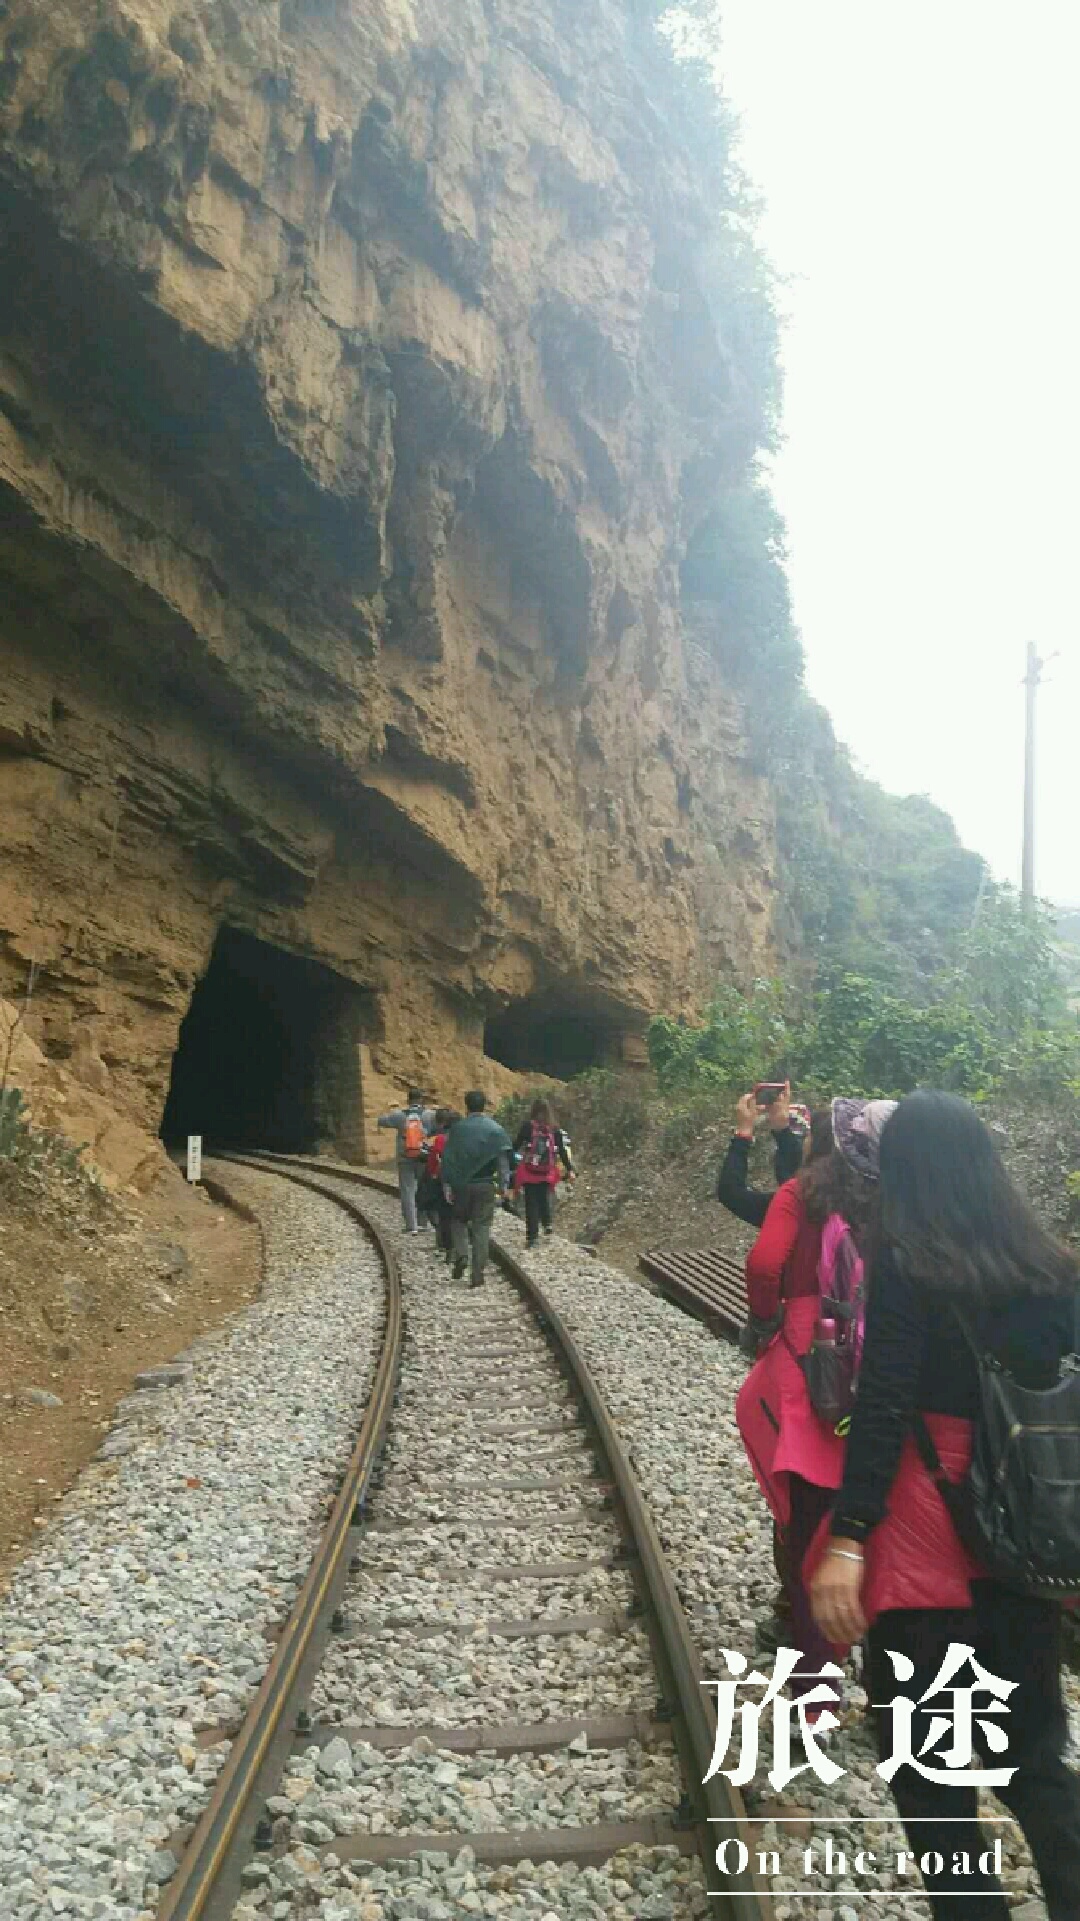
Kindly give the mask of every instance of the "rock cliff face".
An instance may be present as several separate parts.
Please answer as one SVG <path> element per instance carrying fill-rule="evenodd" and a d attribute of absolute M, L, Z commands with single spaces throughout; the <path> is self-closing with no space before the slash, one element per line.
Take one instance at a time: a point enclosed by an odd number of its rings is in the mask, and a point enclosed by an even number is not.
<path fill-rule="evenodd" d="M 180 1026 L 223 927 L 332 971 L 337 1078 L 355 1061 L 363 1083 L 323 1100 L 321 1130 L 360 1152 L 373 1109 L 409 1075 L 458 1093 L 463 1077 L 502 1086 L 507 1071 L 484 1059 L 484 1027 L 525 1047 L 537 1015 L 592 1033 L 597 1053 L 630 1046 L 653 1010 L 691 1011 L 716 970 L 763 960 L 769 943 L 774 838 L 767 798 L 748 773 L 738 708 L 681 638 L 677 573 L 698 490 L 744 454 L 736 385 L 695 283 L 694 203 L 653 106 L 649 52 L 627 0 L 60 0 L 4 0 L 0 34 L 0 991 L 17 992 L 31 956 L 43 967 L 26 1027 L 50 1059 L 123 1115 L 157 1132 Z"/>

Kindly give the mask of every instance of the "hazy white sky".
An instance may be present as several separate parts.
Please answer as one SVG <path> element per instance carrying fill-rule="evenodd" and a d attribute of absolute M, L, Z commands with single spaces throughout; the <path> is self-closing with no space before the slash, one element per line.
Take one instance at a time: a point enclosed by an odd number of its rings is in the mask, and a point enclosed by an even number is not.
<path fill-rule="evenodd" d="M 763 239 L 786 277 L 786 446 L 775 468 L 776 493 L 790 525 L 794 598 L 806 648 L 809 683 L 865 770 L 896 791 L 930 793 L 1003 879 L 1020 876 L 1024 654 L 1030 638 L 1047 653 L 1060 649 L 1041 700 L 1036 888 L 1059 901 L 1080 902 L 1076 795 L 1080 770 L 1080 622 L 1076 565 L 1080 514 L 1080 264 L 1078 260 L 1080 0 L 725 0 L 721 77 L 743 120 L 743 162 L 769 202 Z"/>

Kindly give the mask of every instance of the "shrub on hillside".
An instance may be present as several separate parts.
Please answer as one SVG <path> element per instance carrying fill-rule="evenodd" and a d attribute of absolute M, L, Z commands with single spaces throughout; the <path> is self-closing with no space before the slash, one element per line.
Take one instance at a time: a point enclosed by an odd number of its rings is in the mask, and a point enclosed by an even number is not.
<path fill-rule="evenodd" d="M 745 1089 L 760 1079 L 790 1074 L 800 1092 L 819 1099 L 842 1093 L 900 1096 L 920 1085 L 935 1085 L 977 1100 L 1004 1086 L 1042 1095 L 1080 1095 L 1080 1025 L 1070 1007 L 1054 947 L 1052 918 L 1042 909 L 1023 904 L 1010 889 L 989 889 L 974 925 L 957 945 L 955 963 L 933 977 L 921 999 L 895 991 L 876 977 L 847 970 L 823 976 L 806 1006 L 792 1010 L 778 981 L 756 981 L 746 994 L 725 986 L 717 991 L 700 1027 L 660 1018 L 649 1030 L 650 1055 L 663 1093 L 685 1095 L 699 1088 Z"/>
<path fill-rule="evenodd" d="M 96 1175 L 82 1164 L 83 1144 L 76 1145 L 55 1133 L 31 1125 L 21 1089 L 9 1085 L 0 1088 L 0 1162 L 8 1162 L 35 1173 L 50 1168 L 81 1177 L 94 1187 L 99 1185 Z"/>
<path fill-rule="evenodd" d="M 639 1075 L 632 1076 L 609 1069 L 593 1069 L 574 1079 L 559 1103 L 559 1113 L 583 1153 L 600 1159 L 617 1158 L 638 1150 L 650 1133 L 650 1116 L 645 1087 Z"/>
<path fill-rule="evenodd" d="M 720 1118 L 727 1120 L 729 1102 L 719 1099 L 716 1093 L 691 1097 L 679 1105 L 669 1108 L 659 1128 L 657 1139 L 658 1156 L 663 1162 L 678 1159 L 692 1152 L 697 1145 L 710 1137 Z"/>
<path fill-rule="evenodd" d="M 0 1089 L 0 1159 L 14 1159 L 29 1134 L 29 1130 L 24 1112 L 24 1103 L 21 1091 L 15 1087 L 5 1086 Z"/>
<path fill-rule="evenodd" d="M 671 1092 L 710 1087 L 725 1090 L 735 1087 L 746 1088 L 758 1080 L 785 1073 L 795 1031 L 785 1011 L 783 988 L 778 981 L 756 980 L 746 994 L 727 984 L 718 988 L 709 1003 L 703 1027 L 693 1027 L 683 1021 L 661 1017 L 652 1022 L 648 1031 L 649 1055 L 662 1091 Z"/>
<path fill-rule="evenodd" d="M 529 1115 L 534 1101 L 542 1096 L 534 1093 L 508 1095 L 495 1110 L 494 1118 L 513 1139 Z"/>

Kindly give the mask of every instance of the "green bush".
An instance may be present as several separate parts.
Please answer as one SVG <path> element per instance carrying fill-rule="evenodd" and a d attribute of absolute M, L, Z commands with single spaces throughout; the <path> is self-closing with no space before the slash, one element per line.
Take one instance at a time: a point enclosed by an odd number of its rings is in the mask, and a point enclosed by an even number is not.
<path fill-rule="evenodd" d="M 715 1128 L 720 1114 L 726 1120 L 734 1097 L 728 1089 L 722 1097 L 718 1091 L 705 1097 L 697 1096 L 669 1109 L 659 1129 L 657 1143 L 660 1159 L 673 1160 L 691 1152 L 697 1144 Z"/>
<path fill-rule="evenodd" d="M 796 1049 L 800 1081 L 821 1098 L 846 1093 L 893 1097 L 925 1084 L 972 1096 L 986 1093 L 1000 1077 L 1001 1047 L 980 1013 L 956 997 L 926 1006 L 902 998 L 868 977 L 846 975 L 822 987 Z"/>
<path fill-rule="evenodd" d="M 29 1135 L 29 1129 L 25 1115 L 25 1106 L 22 1092 L 17 1088 L 9 1086 L 0 1089 L 0 1159 L 15 1160 Z"/>
<path fill-rule="evenodd" d="M 648 1051 L 662 1092 L 670 1093 L 708 1086 L 721 1091 L 748 1087 L 759 1079 L 785 1077 L 793 1040 L 793 1029 L 785 1011 L 783 987 L 777 981 L 760 979 L 745 994 L 727 984 L 718 988 L 707 1008 L 704 1025 L 699 1028 L 664 1017 L 653 1020 L 648 1031 Z"/>
<path fill-rule="evenodd" d="M 1052 919 L 1043 909 L 1022 904 L 1010 889 L 988 888 L 975 923 L 957 944 L 954 962 L 927 980 L 922 995 L 901 992 L 879 977 L 846 970 L 823 973 L 813 994 L 799 1008 L 776 981 L 756 981 L 746 994 L 725 986 L 716 993 L 700 1026 L 659 1018 L 649 1029 L 650 1054 L 662 1092 L 687 1094 L 696 1089 L 746 1090 L 756 1079 L 791 1076 L 802 1096 L 817 1100 L 842 1093 L 899 1097 L 920 1085 L 933 1085 L 980 1101 L 999 1088 L 1013 1088 L 1043 1097 L 1064 1093 L 1080 1098 L 1080 1026 L 1070 1008 L 1055 948 Z"/>
<path fill-rule="evenodd" d="M 560 1116 L 573 1134 L 576 1150 L 583 1157 L 616 1158 L 637 1150 L 650 1134 L 650 1115 L 646 1092 L 639 1076 L 633 1078 L 610 1069 L 595 1069 L 578 1076 L 572 1081 L 559 1105 Z"/>
<path fill-rule="evenodd" d="M 82 1177 L 91 1187 L 100 1188 L 97 1176 L 82 1165 L 85 1144 L 75 1145 L 59 1134 L 32 1126 L 21 1090 L 10 1085 L 0 1088 L 0 1162 L 9 1162 L 36 1173 L 48 1168 Z"/>
<path fill-rule="evenodd" d="M 494 1119 L 514 1138 L 529 1115 L 532 1105 L 539 1096 L 533 1093 L 508 1095 L 495 1110 Z"/>

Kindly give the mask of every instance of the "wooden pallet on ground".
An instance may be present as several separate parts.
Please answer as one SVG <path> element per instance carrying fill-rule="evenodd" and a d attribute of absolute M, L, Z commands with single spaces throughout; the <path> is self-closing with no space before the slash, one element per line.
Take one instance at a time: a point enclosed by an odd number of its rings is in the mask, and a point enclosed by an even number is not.
<path fill-rule="evenodd" d="M 652 1251 L 640 1256 L 639 1267 L 671 1301 L 707 1322 L 714 1332 L 735 1338 L 747 1317 L 748 1309 L 743 1262 L 717 1250 L 693 1250 L 689 1251 Z"/>

